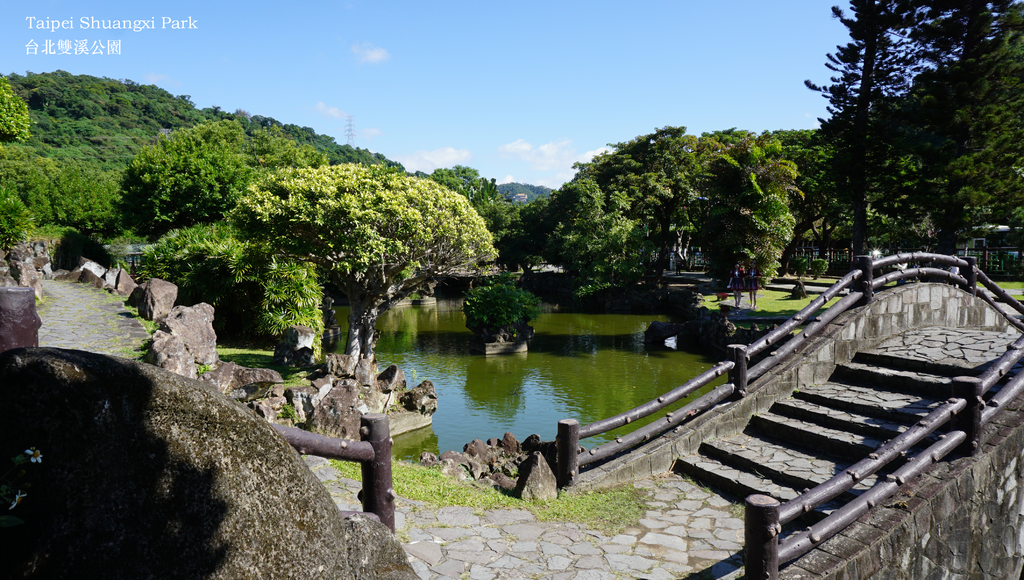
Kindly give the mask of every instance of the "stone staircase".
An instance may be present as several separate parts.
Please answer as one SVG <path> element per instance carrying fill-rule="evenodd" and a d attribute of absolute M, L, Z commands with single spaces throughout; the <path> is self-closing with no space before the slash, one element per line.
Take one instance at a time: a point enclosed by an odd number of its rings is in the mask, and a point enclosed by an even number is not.
<path fill-rule="evenodd" d="M 977 375 L 983 368 L 924 361 L 896 356 L 880 350 L 860 352 L 851 363 L 838 366 L 828 382 L 801 390 L 788 399 L 777 402 L 768 412 L 752 417 L 742 433 L 702 443 L 697 454 L 678 459 L 675 469 L 715 489 L 743 498 L 755 493 L 772 496 L 784 502 L 819 484 L 864 458 L 884 442 L 897 436 L 951 396 L 951 376 Z M 884 471 L 865 479 L 848 492 L 803 517 L 812 524 L 873 485 L 877 478 L 900 466 L 902 462 L 891 462 Z M 923 442 L 925 446 L 935 441 L 935 435 Z"/>

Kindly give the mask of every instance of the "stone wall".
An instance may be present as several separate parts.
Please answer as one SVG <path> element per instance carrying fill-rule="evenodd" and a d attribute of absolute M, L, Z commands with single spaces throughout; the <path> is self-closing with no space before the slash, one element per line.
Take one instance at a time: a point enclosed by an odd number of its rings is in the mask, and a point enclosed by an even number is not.
<path fill-rule="evenodd" d="M 630 453 L 603 464 L 584 468 L 574 489 L 598 489 L 671 470 L 676 458 L 695 453 L 702 441 L 740 433 L 752 415 L 767 411 L 775 402 L 788 397 L 797 389 L 827 381 L 838 364 L 848 363 L 858 351 L 872 348 L 891 337 L 911 329 L 939 326 L 979 329 L 1003 332 L 1009 327 L 1006 319 L 982 300 L 950 285 L 919 283 L 901 286 L 875 294 L 873 304 L 846 312 L 820 334 L 749 386 L 747 398 L 720 406 L 695 419 L 677 433 L 668 433 Z M 585 439 L 583 445 L 591 447 Z"/>

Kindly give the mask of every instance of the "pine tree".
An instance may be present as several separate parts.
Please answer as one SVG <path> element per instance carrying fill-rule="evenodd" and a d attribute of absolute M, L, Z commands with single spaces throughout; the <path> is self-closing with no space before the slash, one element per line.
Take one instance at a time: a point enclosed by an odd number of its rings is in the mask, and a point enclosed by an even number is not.
<path fill-rule="evenodd" d="M 1018 170 L 1024 151 L 1024 48 L 1021 41 L 1021 4 L 1007 0 L 994 2 L 951 0 L 917 0 L 921 23 L 911 32 L 917 73 L 908 102 L 907 119 L 911 124 L 921 168 L 916 193 L 932 206 L 932 220 L 938 229 L 939 252 L 951 253 L 955 250 L 958 232 L 972 225 L 1003 222 L 1024 200 L 1024 187 Z"/>
<path fill-rule="evenodd" d="M 827 55 L 826 67 L 835 73 L 829 86 L 818 86 L 808 80 L 804 83 L 830 100 L 829 119 L 820 119 L 822 136 L 835 148 L 835 181 L 840 194 L 848 198 L 853 214 L 853 247 L 855 255 L 864 254 L 867 237 L 867 210 L 871 192 L 878 190 L 879 173 L 889 164 L 885 161 L 892 158 L 893 128 L 888 112 L 892 110 L 892 104 L 907 88 L 908 55 L 906 50 L 905 31 L 912 23 L 912 13 L 905 0 L 851 0 L 852 17 L 847 17 L 839 6 L 833 7 L 833 13 L 849 30 L 851 42 L 837 48 L 837 53 Z"/>

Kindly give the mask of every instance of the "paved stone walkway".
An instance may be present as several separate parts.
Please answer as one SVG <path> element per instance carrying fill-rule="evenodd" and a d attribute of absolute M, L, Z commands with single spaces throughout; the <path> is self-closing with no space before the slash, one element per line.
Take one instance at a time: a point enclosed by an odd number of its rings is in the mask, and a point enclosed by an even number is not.
<path fill-rule="evenodd" d="M 43 323 L 38 333 L 40 347 L 69 348 L 128 358 L 136 358 L 141 354 L 139 350 L 150 336 L 135 316 L 125 310 L 122 299 L 105 291 L 83 284 L 61 281 L 43 280 L 44 301 L 39 304 L 38 311 Z"/>
<path fill-rule="evenodd" d="M 681 578 L 709 568 L 710 578 L 719 578 L 740 567 L 743 532 L 742 514 L 727 499 L 672 473 L 635 482 L 634 486 L 643 493 L 648 510 L 638 523 L 611 537 L 575 523 L 538 522 L 529 511 L 512 509 L 487 511 L 463 507 L 429 508 L 418 502 L 399 497 L 395 528 L 418 575 L 423 579 L 464 578 L 479 580 L 550 578 L 558 580 L 604 580 L 638 578 L 655 580 Z M 324 459 L 306 455 L 305 460 L 343 510 L 359 510 L 359 482 L 345 478 Z"/>

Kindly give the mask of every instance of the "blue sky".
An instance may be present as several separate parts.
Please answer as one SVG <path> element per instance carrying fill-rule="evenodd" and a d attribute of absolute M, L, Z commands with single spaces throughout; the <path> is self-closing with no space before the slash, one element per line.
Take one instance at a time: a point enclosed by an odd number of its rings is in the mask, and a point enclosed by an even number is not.
<path fill-rule="evenodd" d="M 31 3 L 0 0 L 0 73 L 65 71 L 157 85 L 176 95 L 189 94 L 197 106 L 246 111 L 311 128 L 346 143 L 347 116 L 352 116 L 356 146 L 379 152 L 415 171 L 468 164 L 486 177 L 556 187 L 572 177 L 572 162 L 586 160 L 610 143 L 622 142 L 666 125 L 685 126 L 692 134 L 735 127 L 754 131 L 811 128 L 826 114 L 826 100 L 803 86 L 804 79 L 827 83 L 826 54 L 848 41 L 845 28 L 831 17 L 830 2 L 807 0 L 765 1 L 561 2 L 403 2 L 377 1 L 223 3 L 206 1 L 148 2 L 39 0 Z M 103 20 L 140 20 L 148 28 L 137 31 L 104 29 Z M 88 54 L 74 54 L 75 40 L 88 43 Z M 60 54 L 60 40 L 69 41 L 71 54 Z M 120 54 L 111 54 L 111 40 L 120 41 Z M 25 54 L 34 42 L 36 54 Z M 57 54 L 42 53 L 50 45 Z"/>

